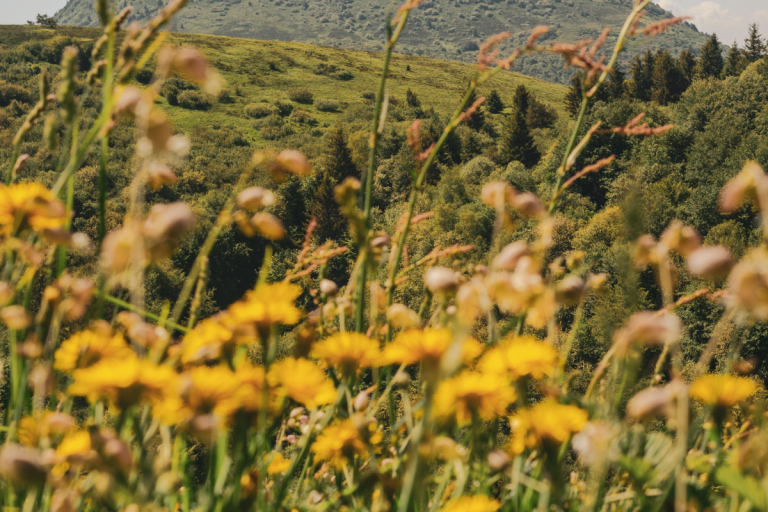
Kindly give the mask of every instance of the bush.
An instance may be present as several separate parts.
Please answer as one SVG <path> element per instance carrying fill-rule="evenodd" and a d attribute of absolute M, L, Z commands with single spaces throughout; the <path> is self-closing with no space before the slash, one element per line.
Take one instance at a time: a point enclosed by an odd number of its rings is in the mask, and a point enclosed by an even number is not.
<path fill-rule="evenodd" d="M 362 98 L 368 101 L 375 101 L 376 95 L 374 92 L 366 92 L 362 94 Z"/>
<path fill-rule="evenodd" d="M 32 95 L 30 91 L 18 85 L 12 84 L 0 83 L 0 107 L 4 107 L 10 105 L 13 100 L 23 103 L 32 103 Z"/>
<path fill-rule="evenodd" d="M 291 114 L 289 119 L 294 122 L 300 124 L 316 124 L 316 118 L 309 112 L 305 110 L 301 109 L 297 109 Z"/>
<path fill-rule="evenodd" d="M 198 110 L 208 110 L 213 104 L 213 102 L 209 96 L 198 91 L 188 90 L 180 93 L 177 99 L 178 105 L 184 108 Z"/>
<path fill-rule="evenodd" d="M 294 108 L 292 103 L 283 100 L 279 100 L 274 103 L 275 108 L 276 106 L 280 116 L 286 116 L 290 115 Z"/>
<path fill-rule="evenodd" d="M 166 83 L 161 89 L 160 94 L 167 100 L 170 105 L 178 105 L 178 96 L 180 92 L 178 88 L 171 84 Z"/>
<path fill-rule="evenodd" d="M 136 81 L 142 84 L 146 85 L 150 83 L 153 76 L 153 70 L 149 68 L 145 67 L 136 72 L 134 77 Z"/>
<path fill-rule="evenodd" d="M 316 108 L 320 111 L 325 112 L 334 112 L 339 110 L 340 106 L 338 101 L 329 99 L 318 99 L 315 103 Z"/>
<path fill-rule="evenodd" d="M 254 118 L 259 119 L 272 115 L 279 113 L 279 109 L 274 105 L 262 103 L 255 104 L 249 104 L 245 106 L 244 111 L 247 116 Z"/>
<path fill-rule="evenodd" d="M 218 92 L 217 97 L 218 102 L 223 102 L 228 103 L 232 101 L 232 96 L 229 90 L 225 88 L 223 88 Z"/>
<path fill-rule="evenodd" d="M 352 73 L 350 71 L 346 70 L 340 70 L 330 75 L 332 79 L 333 78 L 337 80 L 346 81 L 352 80 L 354 77 Z"/>
<path fill-rule="evenodd" d="M 495 165 L 487 158 L 483 156 L 478 156 L 473 159 L 464 166 L 461 171 L 461 177 L 466 183 L 475 185 L 483 183 L 491 174 L 495 169 Z"/>
<path fill-rule="evenodd" d="M 252 124 L 253 127 L 260 130 L 266 127 L 280 127 L 284 124 L 284 120 L 280 116 L 275 113 L 255 121 Z"/>
<path fill-rule="evenodd" d="M 312 103 L 314 96 L 311 90 L 303 87 L 293 87 L 288 89 L 287 94 L 290 99 L 295 102 L 300 103 L 306 103 L 304 104 Z"/>

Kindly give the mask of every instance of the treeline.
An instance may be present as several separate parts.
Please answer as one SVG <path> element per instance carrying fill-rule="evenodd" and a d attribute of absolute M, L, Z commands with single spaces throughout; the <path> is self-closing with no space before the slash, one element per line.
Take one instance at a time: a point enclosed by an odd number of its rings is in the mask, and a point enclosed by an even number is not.
<path fill-rule="evenodd" d="M 647 102 L 653 102 L 663 106 L 677 102 L 696 79 L 723 78 L 740 75 L 749 65 L 762 59 L 766 54 L 766 44 L 756 24 L 751 24 L 742 49 L 735 41 L 728 52 L 727 57 L 723 57 L 723 46 L 715 33 L 709 37 L 696 54 L 689 49 L 683 49 L 676 59 L 666 48 L 653 52 L 649 50 L 643 55 L 636 55 L 627 73 L 618 66 L 609 78 L 609 86 L 598 92 L 598 99 L 608 101 L 623 98 Z M 585 80 L 583 74 L 577 74 L 572 80 L 570 89 L 566 97 L 566 109 L 572 117 L 576 117 L 580 108 L 583 91 L 590 89 L 596 78 Z"/>

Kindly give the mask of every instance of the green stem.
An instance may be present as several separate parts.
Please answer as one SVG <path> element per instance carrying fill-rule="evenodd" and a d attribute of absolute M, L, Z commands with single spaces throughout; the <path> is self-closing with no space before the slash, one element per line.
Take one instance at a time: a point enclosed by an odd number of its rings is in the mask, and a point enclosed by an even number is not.
<path fill-rule="evenodd" d="M 160 323 L 161 319 L 159 316 L 141 309 L 131 304 L 100 291 L 96 291 L 95 295 L 119 307 L 138 314 L 143 317 L 148 318 Z M 165 320 L 164 325 L 172 328 L 178 331 L 185 333 L 189 331 L 189 329 L 169 320 Z"/>

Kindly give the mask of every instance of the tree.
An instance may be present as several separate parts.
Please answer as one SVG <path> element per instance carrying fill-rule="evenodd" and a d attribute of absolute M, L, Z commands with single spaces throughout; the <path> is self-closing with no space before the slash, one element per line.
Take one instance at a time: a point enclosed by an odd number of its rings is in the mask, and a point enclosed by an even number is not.
<path fill-rule="evenodd" d="M 683 49 L 678 58 L 678 65 L 684 84 L 684 89 L 687 89 L 693 81 L 695 77 L 695 71 L 697 63 L 696 57 L 690 49 Z"/>
<path fill-rule="evenodd" d="M 734 40 L 726 58 L 723 72 L 725 76 L 739 76 L 744 69 L 746 58 L 744 53 L 738 46 L 736 41 Z"/>
<path fill-rule="evenodd" d="M 308 221 L 306 200 L 302 188 L 302 179 L 294 175 L 289 175 L 285 182 L 278 189 L 280 200 L 275 210 L 276 215 L 282 220 L 289 232 L 288 241 L 291 245 L 298 247 L 302 244 L 303 234 Z"/>
<path fill-rule="evenodd" d="M 613 100 L 617 100 L 625 97 L 627 91 L 626 88 L 626 76 L 618 62 L 609 77 L 606 87 L 608 93 Z"/>
<path fill-rule="evenodd" d="M 652 81 L 653 85 L 651 95 L 653 100 L 661 105 L 665 105 L 677 101 L 682 93 L 681 74 L 677 68 L 675 60 L 670 55 L 668 50 L 659 50 L 654 58 L 654 62 L 652 76 Z"/>
<path fill-rule="evenodd" d="M 412 92 L 409 87 L 406 92 L 406 102 L 409 107 L 415 109 L 420 109 L 421 105 L 420 101 L 416 95 L 416 94 Z"/>
<path fill-rule="evenodd" d="M 580 72 L 572 77 L 570 86 L 564 98 L 566 112 L 574 119 L 578 116 L 583 99 L 583 93 L 582 82 L 583 76 Z"/>
<path fill-rule="evenodd" d="M 749 25 L 749 34 L 745 41 L 745 56 L 749 63 L 756 62 L 766 55 L 767 52 L 766 43 L 762 38 L 758 30 L 758 25 L 754 23 Z"/>
<path fill-rule="evenodd" d="M 337 184 L 347 177 L 351 176 L 358 177 L 358 171 L 354 163 L 348 143 L 347 136 L 342 126 L 337 126 L 328 133 L 327 150 L 322 166 L 336 180 Z"/>
<path fill-rule="evenodd" d="M 323 242 L 330 239 L 339 241 L 344 235 L 347 227 L 347 223 L 346 219 L 342 213 L 335 197 L 335 188 L 338 184 L 338 182 L 329 170 L 324 170 L 319 179 L 316 187 L 312 194 L 312 201 L 309 206 L 309 210 L 310 218 L 314 217 L 317 221 L 317 226 L 315 231 L 315 235 L 319 241 Z"/>
<path fill-rule="evenodd" d="M 721 49 L 721 44 L 715 33 L 703 44 L 701 49 L 697 69 L 697 76 L 703 78 L 713 77 L 718 78 L 721 76 L 724 66 L 724 61 Z"/>
<path fill-rule="evenodd" d="M 540 158 L 540 154 L 529 131 L 526 121 L 524 112 L 515 107 L 512 113 L 507 117 L 499 150 L 499 159 L 505 165 L 512 161 L 518 161 L 529 168 L 535 165 Z"/>
<path fill-rule="evenodd" d="M 493 89 L 489 94 L 486 100 L 485 105 L 489 112 L 496 114 L 500 113 L 504 110 L 504 105 L 502 100 L 497 90 Z"/>
<path fill-rule="evenodd" d="M 478 131 L 482 129 L 485 123 L 485 115 L 483 107 L 480 107 L 472 116 L 470 120 L 466 124 L 472 129 Z M 476 91 L 473 90 L 466 107 L 470 107 L 477 99 Z"/>
<path fill-rule="evenodd" d="M 513 98 L 513 108 L 514 108 L 523 113 L 523 115 L 527 114 L 527 113 L 531 98 L 531 95 L 527 88 L 523 85 L 519 84 L 515 90 Z"/>
<path fill-rule="evenodd" d="M 45 27 L 53 29 L 57 27 L 57 22 L 54 18 L 44 14 L 37 14 L 36 19 L 36 23 Z"/>
<path fill-rule="evenodd" d="M 632 94 L 635 99 L 646 102 L 651 100 L 653 85 L 653 78 L 654 54 L 648 49 L 642 58 L 637 54 L 630 68 L 630 72 L 634 84 Z"/>

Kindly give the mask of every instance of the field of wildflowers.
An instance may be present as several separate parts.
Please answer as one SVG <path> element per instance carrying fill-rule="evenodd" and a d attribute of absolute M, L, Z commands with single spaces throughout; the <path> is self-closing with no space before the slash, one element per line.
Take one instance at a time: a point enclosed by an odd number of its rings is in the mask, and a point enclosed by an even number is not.
<path fill-rule="evenodd" d="M 252 291 L 219 313 L 199 320 L 213 245 L 224 226 L 235 224 L 247 235 L 279 240 L 286 235 L 280 220 L 264 210 L 277 200 L 273 191 L 247 185 L 254 168 L 267 169 L 276 181 L 313 172 L 307 159 L 298 151 L 257 152 L 203 244 L 176 302 L 157 315 L 144 311 L 145 270 L 169 257 L 196 222 L 193 209 L 183 203 L 158 204 L 145 213 L 144 193 L 175 184 L 174 166 L 183 161 L 189 145 L 154 103 L 163 79 L 177 72 L 214 94 L 221 84 L 203 57 L 193 48 L 161 47 L 160 30 L 185 2 L 173 1 L 144 30 L 129 25 L 118 49 L 114 38 L 129 10 L 112 15 L 105 0 L 95 2 L 105 33 L 92 52 L 98 61 L 82 85 L 76 81 L 77 50 L 66 49 L 56 93 L 41 74 L 41 97 L 17 135 L 5 185 L 0 188 L 0 234 L 4 248 L 0 318 L 8 330 L 8 364 L 4 379 L 0 499 L 7 511 L 371 510 L 480 512 L 550 510 L 767 510 L 768 433 L 759 399 L 763 386 L 749 377 L 737 343 L 723 348 L 718 334 L 728 326 L 768 319 L 768 251 L 764 242 L 736 262 L 724 246 L 702 246 L 698 232 L 675 220 L 659 238 L 640 236 L 633 253 L 636 265 L 653 267 L 663 296 L 663 309 L 634 313 L 620 329 L 582 394 L 572 385 L 578 375 L 568 368 L 587 296 L 601 293 L 605 275 L 578 276 L 583 254 L 575 252 L 549 257 L 559 197 L 576 181 L 611 164 L 612 156 L 579 170 L 573 165 L 593 134 L 612 133 L 628 137 L 653 137 L 672 126 L 650 127 L 639 116 L 619 128 L 595 125 L 579 138 L 588 105 L 633 37 L 649 0 L 635 1 L 608 60 L 599 56 L 607 36 L 574 44 L 538 45 L 546 27 L 535 28 L 526 44 L 507 57 L 493 50 L 506 34 L 493 37 L 480 48 L 476 75 L 438 142 L 418 154 L 408 206 L 392 238 L 371 229 L 373 174 L 388 107 L 386 80 L 392 52 L 418 0 L 409 0 L 391 17 L 371 129 L 369 170 L 362 183 L 350 177 L 336 188 L 336 200 L 347 219 L 358 256 L 349 282 L 342 286 L 325 278 L 329 262 L 348 248 L 313 242 L 311 223 L 296 265 L 280 281 L 268 282 L 270 251 Z M 433 213 L 413 214 L 428 172 L 453 130 L 471 119 L 485 99 L 472 100 L 476 88 L 529 52 L 554 52 L 592 78 L 557 174 L 553 197 L 544 200 L 499 181 L 484 185 L 481 199 L 496 212 L 495 235 L 486 265 L 444 267 L 435 264 L 470 249 L 464 245 L 440 248 L 414 263 L 405 251 L 410 229 Z M 126 117 L 136 122 L 139 169 L 129 189 L 131 209 L 119 228 L 106 233 L 105 204 L 109 130 Z M 27 157 L 20 154 L 21 142 L 54 104 L 63 109 L 69 150 L 51 187 L 15 180 Z M 70 230 L 75 175 L 91 145 L 101 143 L 98 243 Z M 683 366 L 679 341 L 685 325 L 675 313 L 678 307 L 705 299 L 722 301 L 726 311 L 696 365 Z M 722 191 L 719 208 L 729 212 L 750 200 L 768 217 L 768 175 L 752 161 Z M 427 266 L 419 312 L 394 302 L 395 290 L 416 266 Z M 537 221 L 536 240 L 500 246 L 501 234 L 514 228 L 511 211 Z M 681 297 L 674 290 L 679 264 L 693 275 L 728 285 L 715 293 L 706 287 Z M 80 126 L 81 99 L 97 81 L 102 81 L 101 113 L 91 126 Z M 98 250 L 99 265 L 90 276 L 68 271 L 68 254 Z M 143 90 L 127 84 L 154 58 L 154 80 Z M 317 309 L 308 313 L 296 307 L 302 286 L 310 289 Z M 561 311 L 576 307 L 569 332 L 560 333 Z M 488 339 L 471 338 L 471 326 L 479 320 L 487 324 Z M 49 146 L 61 143 L 49 117 L 43 133 Z M 682 20 L 673 19 L 644 28 L 646 38 Z M 408 128 L 408 145 L 419 148 L 420 121 Z M 643 365 L 647 348 L 662 349 L 653 366 Z M 279 345 L 278 338 L 288 329 L 296 332 L 293 346 Z M 382 283 L 369 278 L 382 266 L 389 277 Z M 714 353 L 725 350 L 724 364 L 713 367 Z M 514 316 L 515 322 L 497 323 L 499 314 Z M 545 335 L 530 335 L 526 325 Z"/>

